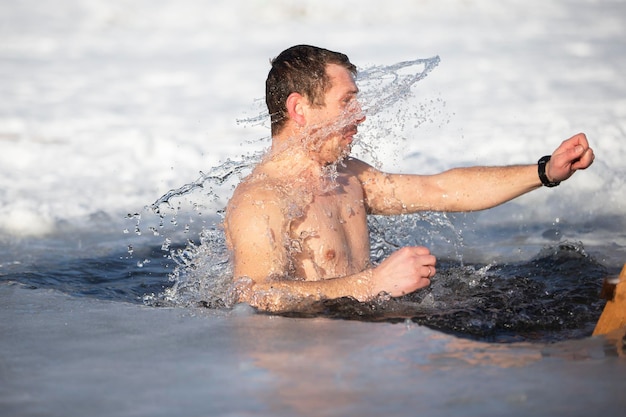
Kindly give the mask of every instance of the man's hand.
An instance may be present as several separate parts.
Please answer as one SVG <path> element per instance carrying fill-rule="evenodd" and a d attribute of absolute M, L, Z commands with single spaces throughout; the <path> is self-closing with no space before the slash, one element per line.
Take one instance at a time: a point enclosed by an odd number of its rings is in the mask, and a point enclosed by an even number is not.
<path fill-rule="evenodd" d="M 557 182 L 564 181 L 573 175 L 575 171 L 589 167 L 593 163 L 594 157 L 593 151 L 589 146 L 587 139 L 584 133 L 580 133 L 564 141 L 553 153 L 550 160 L 547 164 L 546 173 L 550 181 Z"/>
<path fill-rule="evenodd" d="M 429 249 L 424 247 L 404 247 L 393 253 L 378 266 L 373 270 L 372 295 L 375 296 L 382 292 L 385 292 L 394 297 L 402 296 L 429 285 L 432 277 L 436 272 L 435 266 L 436 262 L 435 256 L 431 255 Z"/>

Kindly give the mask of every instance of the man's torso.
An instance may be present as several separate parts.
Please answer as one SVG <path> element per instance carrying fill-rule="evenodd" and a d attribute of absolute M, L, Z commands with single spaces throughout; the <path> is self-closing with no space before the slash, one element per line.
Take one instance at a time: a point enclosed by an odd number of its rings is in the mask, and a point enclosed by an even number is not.
<path fill-rule="evenodd" d="M 303 209 L 301 217 L 291 222 L 289 233 L 290 239 L 289 249 L 296 277 L 311 280 L 325 279 L 349 275 L 362 271 L 369 266 L 369 238 L 362 186 L 358 179 L 349 173 L 340 171 L 326 191 L 313 192 L 312 199 Z"/>
<path fill-rule="evenodd" d="M 272 249 L 283 253 L 274 252 L 275 260 L 288 259 L 281 274 L 275 270 L 267 273 L 293 279 L 316 280 L 333 278 L 353 274 L 366 269 L 369 265 L 370 248 L 365 205 L 362 185 L 356 176 L 345 167 L 337 167 L 337 172 L 328 178 L 322 179 L 311 177 L 307 179 L 307 174 L 299 170 L 279 169 L 271 163 L 259 165 L 254 171 L 235 192 L 236 200 L 243 198 L 254 201 L 253 208 L 259 213 L 248 213 L 253 217 L 282 216 L 267 223 L 283 230 L 268 230 L 268 236 L 274 236 L 274 240 L 283 242 Z M 238 229 L 236 225 L 226 224 L 228 234 Z M 267 210 L 278 203 L 279 209 Z"/>

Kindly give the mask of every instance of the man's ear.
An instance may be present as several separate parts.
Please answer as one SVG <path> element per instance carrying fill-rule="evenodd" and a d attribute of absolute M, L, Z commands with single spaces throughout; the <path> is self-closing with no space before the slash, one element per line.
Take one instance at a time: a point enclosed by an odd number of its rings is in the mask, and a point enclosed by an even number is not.
<path fill-rule="evenodd" d="M 299 93 L 293 92 L 288 97 L 286 101 L 286 107 L 289 117 L 300 126 L 306 125 L 305 108 L 307 104 L 307 100 Z"/>

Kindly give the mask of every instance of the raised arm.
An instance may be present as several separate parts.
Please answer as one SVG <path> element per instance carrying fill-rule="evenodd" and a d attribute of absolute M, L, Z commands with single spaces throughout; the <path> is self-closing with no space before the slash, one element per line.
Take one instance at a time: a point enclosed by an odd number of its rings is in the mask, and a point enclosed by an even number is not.
<path fill-rule="evenodd" d="M 426 210 L 439 211 L 474 211 L 494 207 L 542 186 L 538 173 L 538 164 L 512 166 L 455 168 L 436 175 L 415 175 L 387 174 L 379 171 L 360 161 L 350 160 L 348 165 L 359 177 L 364 187 L 370 212 L 378 214 L 400 214 Z M 593 161 L 594 155 L 584 134 L 578 134 L 563 142 L 554 152 L 545 166 L 546 180 L 556 184 L 570 177 L 576 170 L 587 168 Z"/>

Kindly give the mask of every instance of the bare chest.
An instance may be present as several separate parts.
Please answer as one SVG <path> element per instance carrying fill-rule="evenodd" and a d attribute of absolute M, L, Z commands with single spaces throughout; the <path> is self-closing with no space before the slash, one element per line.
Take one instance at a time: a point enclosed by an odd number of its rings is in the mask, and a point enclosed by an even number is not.
<path fill-rule="evenodd" d="M 303 212 L 303 217 L 293 223 L 290 231 L 291 239 L 291 253 L 296 276 L 304 277 L 308 280 L 316 280 L 348 275 L 361 271 L 369 265 L 369 237 L 362 189 L 357 180 L 353 179 L 327 192 L 314 196 Z"/>

